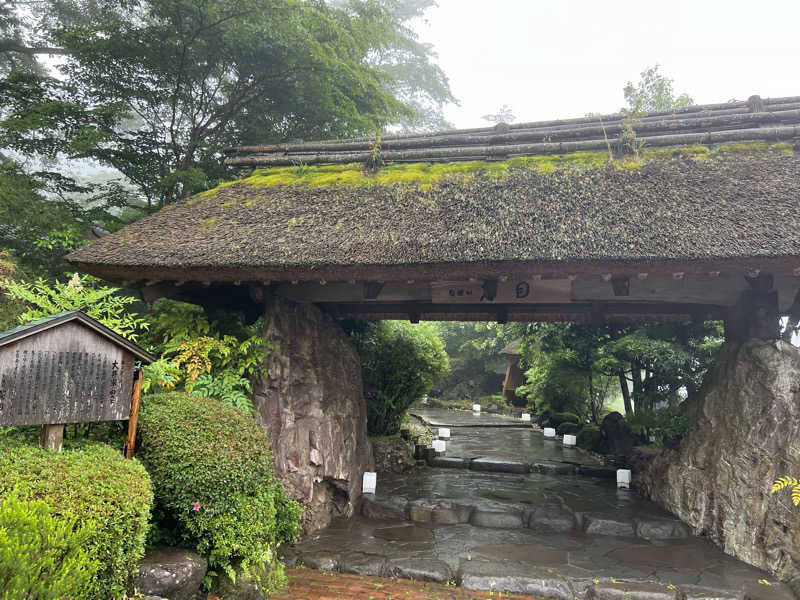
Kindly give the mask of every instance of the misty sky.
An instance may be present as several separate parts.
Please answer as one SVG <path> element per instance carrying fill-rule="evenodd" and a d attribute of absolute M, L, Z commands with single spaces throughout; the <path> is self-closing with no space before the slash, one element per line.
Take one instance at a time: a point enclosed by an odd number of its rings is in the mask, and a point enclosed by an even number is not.
<path fill-rule="evenodd" d="M 774 0 L 769 2 L 700 0 L 647 1 L 527 0 L 439 0 L 439 7 L 427 12 L 427 22 L 416 25 L 421 40 L 433 44 L 461 107 L 447 107 L 446 116 L 458 128 L 486 125 L 480 116 L 495 112 L 505 103 L 513 109 L 517 122 L 579 116 L 592 112 L 614 112 L 623 105 L 622 86 L 650 65 L 661 64 L 661 72 L 674 79 L 676 93 L 688 92 L 698 103 L 725 102 L 733 98 L 743 100 L 755 93 L 767 97 L 800 96 L 800 1 Z"/>

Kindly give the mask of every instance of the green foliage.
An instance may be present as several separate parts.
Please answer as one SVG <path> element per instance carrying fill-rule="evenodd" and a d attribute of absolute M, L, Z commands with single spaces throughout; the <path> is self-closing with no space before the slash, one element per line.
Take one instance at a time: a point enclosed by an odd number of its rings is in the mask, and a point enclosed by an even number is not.
<path fill-rule="evenodd" d="M 369 323 L 350 333 L 361 359 L 367 408 L 368 430 L 371 435 L 392 435 L 398 432 L 405 412 L 413 403 L 429 392 L 432 386 L 446 375 L 449 369 L 449 360 L 435 328 L 431 324 L 423 323 L 415 325 L 399 321 L 381 321 Z"/>
<path fill-rule="evenodd" d="M 143 393 L 180 389 L 202 396 L 213 397 L 246 411 L 253 410 L 248 393 L 252 391 L 250 380 L 263 372 L 264 360 L 273 346 L 259 334 L 261 321 L 249 326 L 244 325 L 241 315 L 236 313 L 219 313 L 213 321 L 209 319 L 202 307 L 160 298 L 153 306 L 153 322 L 147 337 L 155 351 L 161 355 L 159 360 L 144 368 Z"/>
<path fill-rule="evenodd" d="M 585 424 L 580 430 L 577 435 L 576 443 L 579 448 L 590 451 L 596 451 L 599 445 L 601 438 L 601 434 L 599 426 L 592 424 Z"/>
<path fill-rule="evenodd" d="M 693 105 L 694 101 L 691 97 L 684 93 L 676 97 L 673 88 L 673 80 L 659 73 L 660 64 L 646 69 L 640 73 L 640 79 L 635 86 L 630 80 L 623 89 L 624 97 L 630 111 L 637 114 L 642 112 L 661 111 Z"/>
<path fill-rule="evenodd" d="M 512 109 L 507 104 L 503 104 L 500 108 L 497 113 L 492 113 L 481 116 L 481 119 L 493 124 L 501 124 L 499 123 L 509 124 L 513 123 L 516 119 Z"/>
<path fill-rule="evenodd" d="M 68 198 L 47 193 L 47 184 L 43 175 L 27 173 L 20 165 L 3 159 L 0 154 L 0 247 L 12 251 L 25 267 L 36 270 L 38 274 L 52 276 L 61 274 L 66 266 L 62 259 L 69 250 L 83 243 L 81 238 L 88 230 L 81 208 Z M 0 138 L 0 147 L 4 146 Z"/>
<path fill-rule="evenodd" d="M 663 447 L 665 441 L 682 438 L 691 430 L 691 424 L 688 417 L 679 405 L 675 405 L 652 410 L 639 410 L 633 415 L 625 416 L 632 432 L 648 439 L 651 435 L 655 438 L 654 443 L 657 447 Z"/>
<path fill-rule="evenodd" d="M 695 101 L 685 93 L 675 98 L 673 90 L 673 80 L 659 73 L 659 64 L 641 71 L 639 81 L 635 86 L 630 80 L 622 90 L 627 104 L 621 111 L 623 115 L 622 126 L 618 142 L 623 153 L 632 153 L 637 161 L 643 145 L 637 138 L 635 129 L 640 123 L 639 119 L 647 112 L 668 110 L 692 105 Z"/>
<path fill-rule="evenodd" d="M 0 331 L 4 331 L 18 326 L 18 318 L 25 310 L 21 303 L 13 299 L 6 294 L 2 292 L 2 286 L 4 282 L 11 283 L 19 276 L 19 268 L 13 257 L 6 251 L 0 251 Z"/>
<path fill-rule="evenodd" d="M 791 496 L 793 504 L 796 506 L 800 505 L 800 480 L 793 477 L 785 476 L 777 479 L 774 483 L 771 489 L 771 493 L 775 493 L 787 488 L 791 488 Z"/>
<path fill-rule="evenodd" d="M 478 368 L 487 373 L 497 372 L 498 367 L 505 369 L 505 355 L 499 353 L 503 348 L 527 331 L 527 326 L 519 323 L 501 324 L 490 322 L 447 322 L 443 321 L 432 323 L 444 343 L 446 352 L 455 365 L 459 361 L 478 361 Z"/>
<path fill-rule="evenodd" d="M 147 330 L 148 324 L 147 319 L 129 310 L 130 306 L 137 302 L 136 298 L 119 294 L 119 289 L 99 284 L 99 280 L 88 276 L 81 276 L 76 273 L 67 283 L 55 281 L 52 285 L 42 278 L 32 283 L 18 282 L 10 280 L 0 281 L 0 288 L 11 298 L 25 304 L 28 309 L 17 318 L 20 324 L 27 323 L 65 311 L 81 310 L 117 333 L 133 341 L 137 340 L 143 330 Z"/>
<path fill-rule="evenodd" d="M 22 598 L 33 600 L 55 600 L 65 598 L 76 600 L 88 600 L 90 588 L 99 565 L 89 554 L 85 546 L 95 533 L 96 524 L 92 521 L 81 522 L 77 516 L 66 519 L 51 516 L 48 505 L 39 500 L 22 501 L 13 492 L 0 499 L 0 598 L 7 600 Z"/>
<path fill-rule="evenodd" d="M 148 210 L 200 191 L 231 174 L 218 158 L 223 147 L 238 144 L 268 143 L 292 138 L 315 139 L 371 134 L 393 124 L 422 128 L 441 121 L 441 104 L 453 100 L 445 75 L 432 63 L 432 48 L 419 42 L 407 21 L 420 17 L 432 0 L 385 0 L 333 2 L 306 0 L 147 0 L 134 6 L 124 0 L 48 2 L 22 2 L 34 16 L 28 30 L 34 42 L 58 47 L 63 55 L 58 78 L 19 72 L 11 75 L 36 80 L 18 85 L 7 93 L 9 146 L 30 154 L 57 149 L 72 155 L 91 157 L 122 172 L 136 187 Z"/>
<path fill-rule="evenodd" d="M 549 421 L 551 427 L 558 427 L 564 423 L 580 424 L 581 420 L 579 416 L 573 413 L 567 412 L 557 412 L 552 414 L 551 415 Z"/>
<path fill-rule="evenodd" d="M 531 404 L 535 405 L 539 414 L 546 409 L 555 412 L 571 411 L 581 416 L 588 414 L 596 424 L 600 422 L 606 401 L 613 389 L 630 398 L 625 413 L 632 414 L 635 410 L 651 411 L 657 404 L 678 402 L 684 390 L 689 394 L 696 393 L 722 341 L 721 322 L 673 323 L 628 326 L 597 326 L 573 323 L 535 324 L 523 339 L 523 353 L 529 368 L 526 372 L 526 384 L 517 389 L 517 393 L 526 396 Z"/>
<path fill-rule="evenodd" d="M 244 566 L 260 564 L 273 559 L 276 546 L 297 536 L 301 511 L 299 505 L 288 498 L 273 473 L 273 461 L 266 432 L 250 415 L 218 401 L 184 393 L 151 394 L 143 399 L 140 417 L 141 446 L 139 452 L 152 479 L 162 527 L 175 527 L 178 538 L 207 557 L 212 569 L 220 569 L 233 578 L 233 565 L 241 561 Z"/>
<path fill-rule="evenodd" d="M 126 590 L 144 552 L 153 495 L 148 475 L 137 461 L 124 460 L 119 452 L 104 444 L 86 442 L 61 453 L 46 452 L 37 447 L 15 443 L 7 438 L 0 441 L 0 497 L 3 501 L 12 494 L 25 501 L 41 500 L 48 506 L 53 516 L 67 523 L 86 520 L 96 523 L 96 528 L 87 527 L 84 533 L 87 537 L 83 544 L 89 556 L 98 563 L 99 567 L 87 597 L 96 600 L 120 598 Z"/>

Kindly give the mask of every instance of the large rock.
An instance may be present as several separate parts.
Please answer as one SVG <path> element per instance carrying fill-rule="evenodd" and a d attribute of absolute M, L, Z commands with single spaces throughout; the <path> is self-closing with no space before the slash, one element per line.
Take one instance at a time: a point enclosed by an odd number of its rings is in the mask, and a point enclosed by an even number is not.
<path fill-rule="evenodd" d="M 631 431 L 622 414 L 618 412 L 611 412 L 602 421 L 600 429 L 601 436 L 598 451 L 603 454 L 611 455 L 617 457 L 628 457 L 633 453 L 633 448 L 637 445 L 638 441 Z"/>
<path fill-rule="evenodd" d="M 304 505 L 303 529 L 307 533 L 328 525 L 335 516 L 351 516 L 361 490 L 363 472 L 375 470 L 366 428 L 366 409 L 363 395 L 360 360 L 338 323 L 312 305 L 304 305 L 270 298 L 266 312 L 265 336 L 276 346 L 265 362 L 267 374 L 257 382 L 254 391 L 254 405 L 260 421 L 268 431 L 274 456 L 276 473 L 290 496 Z"/>
<path fill-rule="evenodd" d="M 140 563 L 135 579 L 135 587 L 141 594 L 169 598 L 169 600 L 189 600 L 195 597 L 199 590 L 207 569 L 206 560 L 192 550 L 165 547 L 149 550 Z"/>
<path fill-rule="evenodd" d="M 726 343 L 722 348 L 697 397 L 688 400 L 687 412 L 692 422 L 692 428 L 677 450 L 667 450 L 653 459 L 649 466 L 635 477 L 635 482 L 645 493 L 692 526 L 695 533 L 707 536 L 727 552 L 746 562 L 771 571 L 784 581 L 796 577 L 800 569 L 800 510 L 792 505 L 789 493 L 769 494 L 772 481 L 783 475 L 800 476 L 800 462 L 796 453 L 800 437 L 800 351 L 787 343 L 750 340 L 742 344 Z"/>

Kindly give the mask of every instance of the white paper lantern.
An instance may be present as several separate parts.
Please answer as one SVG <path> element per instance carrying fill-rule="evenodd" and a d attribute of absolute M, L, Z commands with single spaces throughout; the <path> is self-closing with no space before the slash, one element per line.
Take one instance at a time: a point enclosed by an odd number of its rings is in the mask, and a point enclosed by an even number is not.
<path fill-rule="evenodd" d="M 566 446 L 575 446 L 576 444 L 576 436 L 567 434 L 563 436 L 563 445 Z"/>
<path fill-rule="evenodd" d="M 528 413 L 522 413 L 521 418 L 522 421 L 525 422 L 530 422 L 531 420 L 531 415 Z"/>
<path fill-rule="evenodd" d="M 439 428 L 438 431 L 438 437 L 441 439 L 445 439 L 445 440 L 450 438 L 450 429 L 448 428 Z"/>
<path fill-rule="evenodd" d="M 442 440 L 433 440 L 432 445 L 433 449 L 438 453 L 444 453 L 446 448 L 446 442 Z"/>
<path fill-rule="evenodd" d="M 473 404 L 473 412 L 480 413 L 481 411 L 481 405 L 479 404 Z"/>
<path fill-rule="evenodd" d="M 549 438 L 555 438 L 556 434 L 556 432 L 555 428 L 545 427 L 544 430 L 544 437 Z"/>
<path fill-rule="evenodd" d="M 367 493 L 374 494 L 376 490 L 376 477 L 377 477 L 375 472 L 365 472 L 363 476 L 362 492 Z"/>
<path fill-rule="evenodd" d="M 618 469 L 616 473 L 617 473 L 617 487 L 626 489 L 630 488 L 631 478 L 631 470 L 623 469 Z"/>

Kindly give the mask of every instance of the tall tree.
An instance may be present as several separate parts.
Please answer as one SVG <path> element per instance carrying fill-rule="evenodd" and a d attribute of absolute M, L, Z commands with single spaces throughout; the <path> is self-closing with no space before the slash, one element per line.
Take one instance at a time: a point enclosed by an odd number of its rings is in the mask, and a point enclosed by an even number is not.
<path fill-rule="evenodd" d="M 70 156 L 94 158 L 119 170 L 136 185 L 150 210 L 202 189 L 231 174 L 221 165 L 222 149 L 227 145 L 277 142 L 289 138 L 323 138 L 375 134 L 390 125 L 419 119 L 426 101 L 428 110 L 452 99 L 445 75 L 432 61 L 431 49 L 417 41 L 406 23 L 432 3 L 419 0 L 354 0 L 330 4 L 311 0 L 41 0 L 48 6 L 37 26 L 43 35 L 36 45 L 58 48 L 64 55 L 60 68 L 61 93 L 94 118 L 69 143 Z M 46 131 L 35 137 L 58 139 Z M 115 117 L 113 125 L 102 120 L 111 114 Z M 24 148 L 24 139 L 11 140 Z"/>

